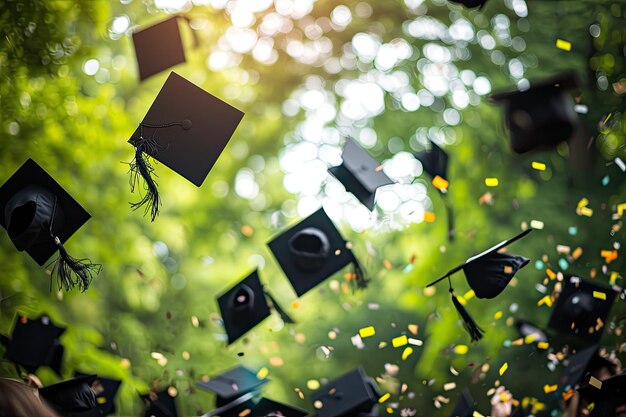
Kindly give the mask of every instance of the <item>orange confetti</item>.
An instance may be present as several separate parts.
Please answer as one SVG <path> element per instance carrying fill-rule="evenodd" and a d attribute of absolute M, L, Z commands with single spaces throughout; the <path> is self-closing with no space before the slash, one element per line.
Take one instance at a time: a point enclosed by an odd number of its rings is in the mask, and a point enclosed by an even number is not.
<path fill-rule="evenodd" d="M 571 389 L 567 391 L 562 393 L 562 396 L 565 401 L 569 400 L 574 394 L 574 390 L 572 389 Z"/>
<path fill-rule="evenodd" d="M 412 334 L 417 335 L 419 330 L 419 326 L 416 324 L 409 324 L 408 327 L 408 329 Z"/>
<path fill-rule="evenodd" d="M 293 309 L 297 309 L 300 308 L 300 304 L 301 305 L 299 301 L 298 300 L 294 300 L 291 304 L 291 308 Z"/>
<path fill-rule="evenodd" d="M 485 192 L 479 199 L 479 203 L 480 205 L 487 204 L 492 204 L 493 202 L 493 195 L 489 192 Z"/>
<path fill-rule="evenodd" d="M 424 221 L 427 222 L 434 222 L 435 220 L 435 214 L 434 212 L 430 212 L 426 211 L 424 214 Z"/>
<path fill-rule="evenodd" d="M 546 271 L 546 273 L 550 279 L 550 280 L 554 280 L 556 277 L 556 273 L 549 268 L 547 268 Z"/>
<path fill-rule="evenodd" d="M 384 165 L 380 165 L 376 167 L 375 170 L 377 172 L 378 172 L 382 171 L 384 167 L 382 166 Z"/>
<path fill-rule="evenodd" d="M 247 237 L 251 237 L 253 235 L 254 231 L 252 227 L 248 225 L 244 225 L 241 227 L 241 231 L 243 235 Z"/>
<path fill-rule="evenodd" d="M 283 366 L 284 364 L 284 362 L 282 358 L 278 357 L 271 357 L 269 360 L 271 365 L 274 366 L 278 367 L 279 366 Z"/>
<path fill-rule="evenodd" d="M 607 264 L 610 263 L 616 259 L 617 259 L 618 255 L 618 254 L 617 250 L 601 250 L 601 255 L 605 260 Z"/>
<path fill-rule="evenodd" d="M 581 247 L 578 247 L 573 251 L 572 256 L 575 259 L 577 259 L 581 257 L 583 253 L 583 251 Z"/>
<path fill-rule="evenodd" d="M 389 270 L 392 269 L 392 265 L 390 261 L 386 259 L 383 262 L 385 269 Z"/>
<path fill-rule="evenodd" d="M 433 178 L 432 183 L 435 187 L 441 190 L 444 190 L 448 188 L 449 184 L 449 182 L 443 178 L 438 175 Z"/>

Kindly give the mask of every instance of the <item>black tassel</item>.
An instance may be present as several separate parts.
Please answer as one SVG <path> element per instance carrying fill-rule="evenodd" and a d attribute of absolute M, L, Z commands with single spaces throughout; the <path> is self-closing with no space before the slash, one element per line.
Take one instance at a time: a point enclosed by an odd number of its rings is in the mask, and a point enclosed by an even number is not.
<path fill-rule="evenodd" d="M 266 296 L 269 300 L 271 305 L 270 307 L 274 309 L 279 315 L 284 323 L 291 324 L 295 323 L 295 322 L 286 312 L 271 294 L 269 291 L 264 290 L 265 297 Z"/>
<path fill-rule="evenodd" d="M 149 159 L 149 155 L 145 155 L 143 149 L 156 148 L 156 143 L 151 143 L 152 139 L 146 140 L 145 139 L 135 145 L 135 156 L 133 160 L 129 165 L 131 174 L 130 179 L 131 192 L 134 192 L 136 186 L 140 184 L 140 178 L 143 179 L 143 184 L 144 194 L 140 201 L 131 204 L 132 209 L 136 210 L 140 207 L 145 206 L 144 215 L 150 212 L 151 221 L 154 221 L 159 212 L 160 198 L 156 182 L 152 177 L 154 169 L 150 163 Z"/>
<path fill-rule="evenodd" d="M 365 272 L 357 258 L 353 256 L 352 264 L 353 266 L 353 270 L 352 274 L 353 280 L 350 280 L 355 283 L 356 289 L 362 289 L 367 288 L 369 281 Z"/>
<path fill-rule="evenodd" d="M 450 289 L 450 292 L 454 306 L 463 320 L 465 328 L 471 337 L 471 341 L 475 342 L 479 340 L 483 337 L 484 330 L 478 326 L 478 325 L 470 315 L 469 313 L 457 298 L 452 289 Z"/>
<path fill-rule="evenodd" d="M 72 290 L 77 284 L 82 292 L 86 291 L 90 284 L 94 274 L 98 274 L 101 269 L 101 264 L 93 264 L 88 258 L 78 259 L 73 258 L 66 250 L 58 237 L 54 237 L 54 242 L 58 248 L 59 254 L 53 265 L 51 272 L 53 278 L 56 273 L 59 291 L 63 288 L 67 291 Z"/>

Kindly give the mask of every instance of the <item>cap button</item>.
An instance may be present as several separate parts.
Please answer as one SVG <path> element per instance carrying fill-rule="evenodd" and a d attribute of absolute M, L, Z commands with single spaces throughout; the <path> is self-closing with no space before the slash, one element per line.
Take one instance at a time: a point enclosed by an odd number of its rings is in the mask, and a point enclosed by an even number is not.
<path fill-rule="evenodd" d="M 191 129 L 192 125 L 192 124 L 191 120 L 188 119 L 184 119 L 182 122 L 182 127 L 184 130 L 188 130 Z"/>

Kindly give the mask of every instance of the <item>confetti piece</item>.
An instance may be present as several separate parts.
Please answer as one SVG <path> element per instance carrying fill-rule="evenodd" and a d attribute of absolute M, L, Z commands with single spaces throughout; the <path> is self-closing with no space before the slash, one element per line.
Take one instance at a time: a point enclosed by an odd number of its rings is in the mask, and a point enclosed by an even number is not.
<path fill-rule="evenodd" d="M 545 393 L 547 394 L 553 392 L 557 390 L 558 386 L 557 384 L 553 385 L 549 385 L 545 384 L 543 388 Z"/>
<path fill-rule="evenodd" d="M 489 192 L 485 192 L 479 199 L 479 203 L 480 205 L 487 204 L 492 204 L 493 202 L 493 195 Z"/>
<path fill-rule="evenodd" d="M 542 221 L 536 220 L 532 220 L 530 223 L 531 228 L 539 230 L 541 230 L 544 228 L 544 224 Z"/>
<path fill-rule="evenodd" d="M 271 357 L 269 360 L 270 364 L 277 367 L 279 366 L 283 366 L 284 364 L 284 362 L 282 358 L 278 357 Z"/>
<path fill-rule="evenodd" d="M 585 207 L 589 204 L 589 200 L 586 198 L 582 198 L 577 204 L 577 208 L 579 209 Z"/>
<path fill-rule="evenodd" d="M 127 369 L 130 368 L 131 364 L 130 360 L 126 358 L 122 358 L 120 361 L 120 365 L 123 369 Z"/>
<path fill-rule="evenodd" d="M 545 350 L 549 348 L 549 343 L 547 342 L 538 342 L 537 344 L 537 348 L 540 349 Z"/>
<path fill-rule="evenodd" d="M 554 280 L 556 277 L 556 273 L 549 268 L 547 268 L 546 271 L 546 273 L 550 279 L 550 280 Z"/>
<path fill-rule="evenodd" d="M 432 182 L 433 186 L 441 190 L 444 190 L 448 188 L 449 184 L 449 182 L 443 178 L 438 175 L 433 178 Z"/>
<path fill-rule="evenodd" d="M 392 339 L 392 346 L 395 348 L 403 346 L 407 344 L 408 344 L 408 339 L 406 335 L 403 335 Z"/>
<path fill-rule="evenodd" d="M 368 327 L 362 328 L 359 330 L 359 334 L 361 338 L 371 337 L 371 336 L 375 335 L 375 330 L 374 326 L 370 326 Z"/>
<path fill-rule="evenodd" d="M 578 104 L 574 106 L 575 113 L 576 112 L 580 114 L 587 114 L 588 112 L 588 106 L 586 105 Z"/>
<path fill-rule="evenodd" d="M 561 270 L 565 271 L 569 268 L 569 264 L 566 259 L 560 258 L 562 259 L 559 259 L 558 263 Z"/>
<path fill-rule="evenodd" d="M 380 403 L 383 403 L 388 400 L 391 396 L 391 394 L 390 393 L 386 393 L 378 399 L 379 404 Z"/>
<path fill-rule="evenodd" d="M 568 234 L 572 235 L 573 236 L 577 235 L 577 227 L 571 226 L 568 229 Z"/>
<path fill-rule="evenodd" d="M 474 290 L 470 290 L 463 294 L 464 301 L 465 299 L 466 301 L 472 299 L 475 295 L 475 294 Z"/>
<path fill-rule="evenodd" d="M 541 171 L 545 171 L 546 169 L 546 164 L 539 162 L 532 162 L 531 166 L 532 166 L 533 169 Z"/>
<path fill-rule="evenodd" d="M 616 165 L 624 172 L 626 172 L 626 164 L 621 158 L 617 157 L 616 157 L 614 161 L 615 161 Z"/>
<path fill-rule="evenodd" d="M 606 263 L 610 263 L 618 257 L 618 252 L 615 250 L 601 250 L 601 257 L 605 258 Z"/>
<path fill-rule="evenodd" d="M 423 341 L 418 339 L 410 338 L 408 340 L 409 344 L 417 346 L 421 346 L 423 345 Z"/>
<path fill-rule="evenodd" d="M 477 411 L 473 411 L 472 417 L 485 417 L 484 415 Z"/>
<path fill-rule="evenodd" d="M 488 177 L 490 178 L 485 178 L 485 185 L 489 187 L 495 187 L 499 185 L 499 181 L 498 178 Z"/>
<path fill-rule="evenodd" d="M 403 361 L 407 359 L 413 352 L 413 348 L 411 347 L 406 347 L 403 352 L 402 355 L 402 359 Z"/>
<path fill-rule="evenodd" d="M 456 383 L 454 382 L 450 382 L 443 385 L 443 387 L 444 391 L 448 391 L 452 390 L 456 388 Z"/>
<path fill-rule="evenodd" d="M 598 299 L 605 300 L 606 300 L 606 294 L 603 292 L 597 291 L 593 291 L 593 297 Z"/>
<path fill-rule="evenodd" d="M 545 304 L 548 307 L 552 307 L 552 300 L 550 296 L 548 294 L 538 301 L 537 306 L 540 306 Z"/>
<path fill-rule="evenodd" d="M 315 379 L 309 379 L 306 384 L 308 389 L 311 390 L 315 390 L 319 389 L 321 385 L 319 381 Z"/>
<path fill-rule="evenodd" d="M 378 172 L 382 171 L 384 167 L 382 166 L 384 165 L 380 165 L 376 167 L 375 170 L 377 172 Z"/>
<path fill-rule="evenodd" d="M 269 374 L 269 370 L 265 367 L 262 367 L 258 372 L 256 376 L 257 378 L 261 380 L 266 378 Z"/>
<path fill-rule="evenodd" d="M 602 386 L 602 381 L 599 380 L 592 376 L 591 375 L 589 382 L 590 385 L 600 390 Z"/>
<path fill-rule="evenodd" d="M 419 326 L 416 324 L 409 324 L 408 327 L 408 329 L 412 334 L 417 335 L 419 330 Z"/>
<path fill-rule="evenodd" d="M 392 265 L 389 260 L 385 259 L 383 262 L 384 267 L 388 270 L 392 269 Z"/>
<path fill-rule="evenodd" d="M 562 393 L 562 396 L 565 401 L 569 400 L 574 394 L 574 390 L 572 389 L 571 389 L 567 391 Z"/>
<path fill-rule="evenodd" d="M 499 370 L 499 375 L 501 376 L 505 373 L 508 368 L 508 362 L 505 362 L 501 367 Z"/>
<path fill-rule="evenodd" d="M 584 207 L 579 209 L 579 215 L 590 217 L 593 215 L 593 210 L 587 207 Z"/>
<path fill-rule="evenodd" d="M 185 351 L 183 351 L 181 355 L 184 360 L 188 360 L 190 359 L 190 355 L 189 352 Z"/>
<path fill-rule="evenodd" d="M 610 275 L 610 283 L 611 285 L 615 284 L 618 277 L 619 277 L 619 273 L 615 271 L 612 271 Z"/>
<path fill-rule="evenodd" d="M 254 233 L 254 231 L 252 227 L 248 225 L 243 225 L 241 228 L 241 232 L 244 236 L 249 237 L 251 237 Z"/>
<path fill-rule="evenodd" d="M 106 397 L 96 397 L 96 400 L 98 404 L 106 404 L 107 402 L 107 401 Z"/>
<path fill-rule="evenodd" d="M 626 203 L 621 203 L 617 205 L 617 213 L 619 217 L 622 217 L 623 213 L 626 209 Z"/>
<path fill-rule="evenodd" d="M 524 338 L 524 343 L 529 344 L 530 344 L 536 341 L 537 339 L 537 334 L 533 333 L 534 334 L 526 335 Z"/>
<path fill-rule="evenodd" d="M 608 185 L 610 181 L 610 177 L 607 175 L 603 177 L 601 182 L 603 186 L 607 186 Z"/>
<path fill-rule="evenodd" d="M 571 51 L 572 45 L 570 42 L 562 39 L 557 39 L 556 42 L 556 47 L 559 49 L 566 51 Z"/>
<path fill-rule="evenodd" d="M 434 222 L 435 220 L 435 214 L 436 213 L 427 211 L 425 212 L 424 213 L 424 221 L 427 222 Z"/>
<path fill-rule="evenodd" d="M 499 311 L 494 314 L 494 319 L 496 320 L 500 319 L 503 315 L 503 312 L 501 311 Z"/>
<path fill-rule="evenodd" d="M 583 253 L 583 251 L 581 247 L 578 247 L 573 251 L 572 256 L 575 259 L 577 259 L 581 257 Z"/>
<path fill-rule="evenodd" d="M 466 354 L 468 352 L 469 348 L 467 345 L 456 345 L 454 348 L 454 352 L 457 354 L 462 355 Z"/>

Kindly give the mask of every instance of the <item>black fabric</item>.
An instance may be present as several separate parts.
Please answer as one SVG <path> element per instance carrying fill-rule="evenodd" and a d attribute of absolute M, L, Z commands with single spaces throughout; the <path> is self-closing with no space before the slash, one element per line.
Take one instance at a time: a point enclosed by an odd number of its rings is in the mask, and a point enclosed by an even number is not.
<path fill-rule="evenodd" d="M 96 396 L 90 385 L 95 379 L 95 375 L 84 377 L 71 379 L 63 382 L 45 387 L 39 390 L 40 397 L 41 397 L 56 410 L 60 412 L 78 412 L 93 409 L 96 405 Z"/>
<path fill-rule="evenodd" d="M 115 413 L 115 403 L 114 401 L 122 381 L 102 377 L 98 377 L 96 382 L 99 386 L 100 390 L 94 389 L 96 396 L 96 400 L 97 404 L 95 408 L 87 411 L 79 412 L 72 414 L 71 417 L 103 417 Z M 78 377 L 84 377 L 88 374 L 77 373 L 73 376 Z"/>
<path fill-rule="evenodd" d="M 614 417 L 616 408 L 626 404 L 626 374 L 622 373 L 614 376 L 606 380 L 602 381 L 602 388 L 598 389 L 590 384 L 586 384 L 577 389 L 587 404 L 594 404 L 594 408 L 589 415 L 591 417 Z"/>
<path fill-rule="evenodd" d="M 316 410 L 317 416 L 322 417 L 342 417 L 355 416 L 365 413 L 371 415 L 377 415 L 377 409 L 378 399 L 380 396 L 377 385 L 371 378 L 367 377 L 364 371 L 361 367 L 357 367 L 334 380 L 312 393 L 311 397 L 312 403 L 321 402 L 321 407 Z"/>
<path fill-rule="evenodd" d="M 207 381 L 200 381 L 195 384 L 206 390 L 216 393 L 218 399 L 217 404 L 218 408 L 242 396 L 251 392 L 255 392 L 260 390 L 262 386 L 269 382 L 268 378 L 259 379 L 255 372 L 243 366 L 239 365 L 211 378 Z"/>
<path fill-rule="evenodd" d="M 464 389 L 459 396 L 457 401 L 449 417 L 472 417 L 474 410 L 475 410 L 473 397 L 471 395 L 468 389 Z"/>
<path fill-rule="evenodd" d="M 30 373 L 34 373 L 40 366 L 50 366 L 57 374 L 61 374 L 61 363 L 63 352 L 63 348 L 59 340 L 65 329 L 54 325 L 46 315 L 36 319 L 29 319 L 23 316 L 18 316 L 17 320 L 5 353 L 6 358 L 11 361 L 22 366 Z"/>
<path fill-rule="evenodd" d="M 7 232 L 18 251 L 23 251 L 36 244 L 53 240 L 50 228 L 53 222 L 58 229 L 57 221 L 61 221 L 62 217 L 60 210 L 55 213 L 55 204 L 56 198 L 51 192 L 39 186 L 28 186 L 15 194 L 7 203 L 4 208 Z M 52 217 L 56 214 L 56 218 Z"/>
<path fill-rule="evenodd" d="M 482 8 L 487 1 L 488 0 L 449 0 L 449 1 L 454 3 L 461 4 L 466 7 L 469 8 L 475 8 L 479 7 Z"/>
<path fill-rule="evenodd" d="M 288 241 L 288 245 L 294 265 L 301 269 L 309 271 L 317 270 L 321 268 L 329 255 L 330 245 L 329 241 L 325 233 L 318 228 L 312 227 L 307 227 L 294 234 Z"/>
<path fill-rule="evenodd" d="M 463 267 L 464 272 L 469 285 L 475 292 L 476 297 L 483 299 L 491 299 L 499 295 L 506 287 L 517 271 L 529 263 L 529 259 L 522 256 L 494 251 L 474 260 Z M 505 273 L 505 267 L 509 267 L 512 272 Z"/>
<path fill-rule="evenodd" d="M 430 141 L 430 149 L 418 152 L 413 155 L 421 162 L 424 171 L 432 178 L 438 176 L 445 180 L 448 180 L 447 172 L 449 156 L 445 151 L 432 141 Z"/>
<path fill-rule="evenodd" d="M 146 406 L 144 417 L 178 417 L 175 398 L 170 396 L 167 389 L 159 392 L 151 392 L 148 394 L 141 396 Z"/>

